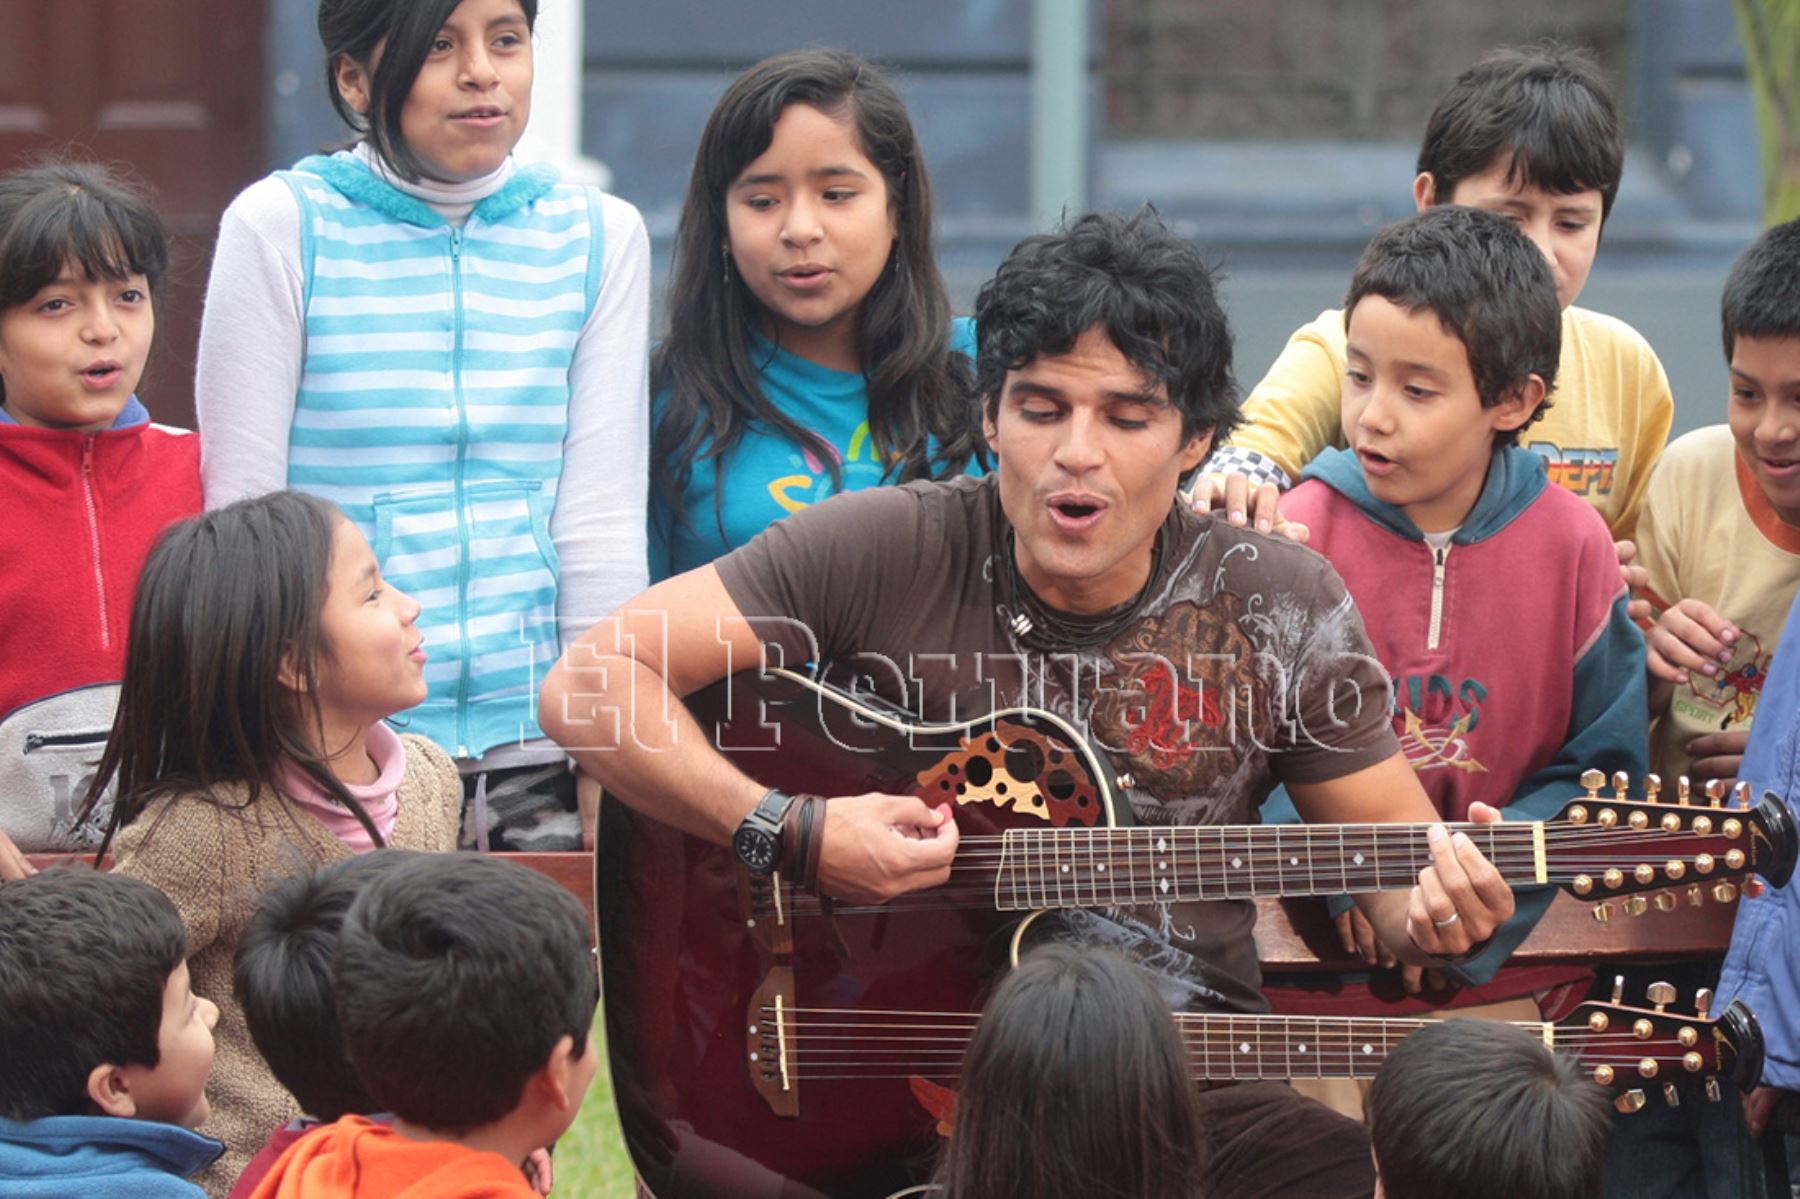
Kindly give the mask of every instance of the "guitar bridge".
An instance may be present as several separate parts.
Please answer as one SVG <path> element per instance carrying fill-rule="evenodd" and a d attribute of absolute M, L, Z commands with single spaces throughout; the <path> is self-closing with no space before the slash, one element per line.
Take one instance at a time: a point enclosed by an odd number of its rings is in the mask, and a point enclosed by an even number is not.
<path fill-rule="evenodd" d="M 747 1014 L 746 1054 L 751 1086 L 776 1115 L 785 1118 L 798 1118 L 799 1111 L 797 1056 L 792 1050 L 795 1044 L 794 977 L 791 967 L 777 966 L 771 968 L 752 998 Z"/>

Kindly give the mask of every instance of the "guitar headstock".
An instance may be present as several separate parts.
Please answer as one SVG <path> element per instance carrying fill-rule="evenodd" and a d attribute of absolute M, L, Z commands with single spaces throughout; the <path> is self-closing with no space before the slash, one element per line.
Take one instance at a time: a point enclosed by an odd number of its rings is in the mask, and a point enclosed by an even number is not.
<path fill-rule="evenodd" d="M 1656 1093 L 1670 1106 L 1678 1106 L 1686 1088 L 1697 1083 L 1711 1102 L 1720 1099 L 1719 1077 L 1727 1078 L 1745 1092 L 1756 1086 L 1761 1076 L 1764 1046 L 1760 1029 L 1750 1008 L 1736 1000 L 1717 1019 L 1710 1015 L 1711 992 L 1703 989 L 1696 994 L 1694 1014 L 1666 1011 L 1676 997 L 1675 987 L 1665 982 L 1652 982 L 1646 990 L 1650 1008 L 1623 1005 L 1622 978 L 1615 980 L 1612 1002 L 1587 1001 L 1555 1026 L 1555 1048 L 1576 1053 L 1590 1079 L 1616 1094 L 1615 1105 L 1622 1114 L 1641 1110 Z"/>
<path fill-rule="evenodd" d="M 1646 775 L 1642 800 L 1629 797 L 1629 777 L 1621 771 L 1609 779 L 1598 770 L 1587 770 L 1580 779 L 1587 795 L 1569 802 L 1546 827 L 1545 856 L 1555 882 L 1581 898 L 1600 900 L 1594 916 L 1606 922 L 1618 911 L 1634 917 L 1650 910 L 1671 911 L 1682 901 L 1699 907 L 1709 899 L 1723 903 L 1762 894 L 1763 881 L 1784 886 L 1794 871 L 1797 847 L 1795 824 L 1786 806 L 1770 792 L 1755 809 L 1749 806 L 1749 786 L 1740 782 L 1728 794 L 1720 780 L 1708 781 L 1697 797 L 1688 777 L 1679 778 L 1673 800 L 1664 799 L 1660 777 Z"/>

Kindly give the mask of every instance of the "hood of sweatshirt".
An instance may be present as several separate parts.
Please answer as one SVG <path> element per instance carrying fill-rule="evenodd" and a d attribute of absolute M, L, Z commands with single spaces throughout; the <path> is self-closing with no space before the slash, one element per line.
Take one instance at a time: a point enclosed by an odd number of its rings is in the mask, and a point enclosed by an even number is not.
<path fill-rule="evenodd" d="M 0 1178 L 29 1178 L 48 1185 L 51 1179 L 70 1184 L 68 1192 L 98 1199 L 189 1193 L 189 1187 L 173 1185 L 212 1163 L 225 1150 L 221 1142 L 176 1125 L 106 1116 L 56 1116 L 27 1121 L 0 1120 Z"/>
<path fill-rule="evenodd" d="M 288 1149 L 263 1178 L 258 1194 L 272 1199 L 536 1199 L 519 1168 L 501 1156 L 449 1142 L 412 1141 L 389 1126 L 358 1116 L 348 1116 L 313 1130 Z"/>
<path fill-rule="evenodd" d="M 1475 504 L 1451 539 L 1453 545 L 1473 544 L 1499 533 L 1528 507 L 1548 486 L 1546 460 L 1536 452 L 1516 446 L 1499 446 L 1493 452 L 1483 488 Z M 1305 468 L 1302 479 L 1316 479 L 1345 497 L 1377 523 L 1405 539 L 1423 541 L 1424 535 L 1403 511 L 1376 498 L 1369 489 L 1365 475 L 1353 451 L 1329 448 Z"/>

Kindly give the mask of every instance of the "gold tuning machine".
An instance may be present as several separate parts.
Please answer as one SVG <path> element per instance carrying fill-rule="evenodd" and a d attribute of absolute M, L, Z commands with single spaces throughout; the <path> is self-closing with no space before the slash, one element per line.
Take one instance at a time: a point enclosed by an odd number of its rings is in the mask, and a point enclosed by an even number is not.
<path fill-rule="evenodd" d="M 1653 898 L 1653 904 L 1660 913 L 1669 913 L 1676 909 L 1678 902 L 1673 892 L 1665 890 L 1657 893 Z"/>
<path fill-rule="evenodd" d="M 1615 800 L 1622 803 L 1628 801 L 1629 773 L 1619 770 L 1612 775 L 1612 782 L 1615 793 Z"/>
<path fill-rule="evenodd" d="M 1679 806 L 1688 806 L 1691 799 L 1691 782 L 1687 775 L 1678 776 L 1677 787 L 1677 802 Z"/>
<path fill-rule="evenodd" d="M 1748 809 L 1750 805 L 1750 785 L 1743 781 L 1737 781 L 1732 788 L 1732 805 L 1741 809 Z"/>
<path fill-rule="evenodd" d="M 1654 1010 L 1659 1013 L 1663 1011 L 1669 1003 L 1673 1002 L 1677 996 L 1677 990 L 1673 985 L 1665 981 L 1654 981 L 1647 986 L 1646 991 L 1647 998 L 1654 1006 Z"/>
<path fill-rule="evenodd" d="M 1709 988 L 1701 988 L 1695 993 L 1695 1006 L 1697 1017 L 1703 1021 L 1707 1019 L 1709 1010 L 1714 997 L 1714 992 Z"/>
<path fill-rule="evenodd" d="M 1579 778 L 1580 785 L 1585 788 L 1590 802 L 1599 800 L 1599 789 L 1605 785 L 1606 777 L 1604 773 L 1597 769 L 1590 768 L 1582 772 Z"/>
<path fill-rule="evenodd" d="M 1614 1106 L 1620 1114 L 1630 1114 L 1640 1111 L 1646 1106 L 1647 1098 L 1643 1090 L 1634 1088 L 1625 1092 L 1616 1098 Z"/>
<path fill-rule="evenodd" d="M 1622 1003 L 1624 991 L 1624 976 L 1621 974 L 1615 976 L 1613 984 L 1611 1001 L 1614 1006 L 1618 1006 Z"/>
<path fill-rule="evenodd" d="M 1729 903 L 1737 899 L 1737 888 L 1731 882 L 1721 881 L 1713 886 L 1711 894 L 1715 901 L 1721 903 Z"/>
<path fill-rule="evenodd" d="M 1593 907 L 1592 914 L 1597 923 L 1609 923 L 1615 910 L 1615 905 L 1610 902 L 1603 902 Z"/>
<path fill-rule="evenodd" d="M 1723 805 L 1725 793 L 1725 786 L 1722 780 L 1714 779 L 1707 781 L 1704 787 L 1704 793 L 1710 807 L 1717 808 Z"/>
<path fill-rule="evenodd" d="M 1704 1088 L 1707 1099 L 1712 1102 L 1718 1102 L 1721 1098 L 1721 1091 L 1716 1077 L 1709 1076 L 1705 1081 Z"/>
<path fill-rule="evenodd" d="M 1703 907 L 1705 901 L 1703 888 L 1697 884 L 1690 884 L 1685 893 L 1691 907 Z"/>
<path fill-rule="evenodd" d="M 1636 917 L 1644 915 L 1649 909 L 1649 902 L 1643 895 L 1634 895 L 1623 899 L 1621 906 L 1627 916 Z M 1720 884 L 1724 886 L 1729 884 Z"/>
<path fill-rule="evenodd" d="M 1653 804 L 1658 802 L 1662 784 L 1660 776 L 1655 773 L 1650 773 L 1645 776 L 1645 797 L 1646 801 Z"/>
<path fill-rule="evenodd" d="M 1679 1092 L 1674 1083 L 1663 1083 L 1663 1098 L 1668 1107 L 1679 1107 Z"/>
<path fill-rule="evenodd" d="M 1743 897 L 1747 899 L 1755 899 L 1761 897 L 1766 891 L 1766 884 L 1760 877 L 1752 875 L 1746 878 L 1743 883 L 1741 889 Z"/>

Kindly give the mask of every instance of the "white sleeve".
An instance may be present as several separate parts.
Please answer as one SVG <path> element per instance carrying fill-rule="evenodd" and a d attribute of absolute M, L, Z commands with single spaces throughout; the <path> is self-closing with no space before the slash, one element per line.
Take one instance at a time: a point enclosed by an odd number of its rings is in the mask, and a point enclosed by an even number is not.
<path fill-rule="evenodd" d="M 238 499 L 285 487 L 290 433 L 304 358 L 304 326 L 299 204 L 285 182 L 272 176 L 258 181 L 238 196 L 223 214 L 207 289 L 196 364 L 196 412 L 202 435 L 202 473 L 205 506 L 210 510 Z"/>
<path fill-rule="evenodd" d="M 564 645 L 648 586 L 646 518 L 649 425 L 648 344 L 650 249 L 644 222 L 634 206 L 609 194 L 600 198 L 605 241 L 602 283 L 596 305 L 582 331 L 570 368 L 571 397 L 561 476 L 549 530 L 559 558 L 558 615 Z"/>

